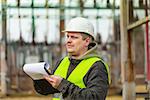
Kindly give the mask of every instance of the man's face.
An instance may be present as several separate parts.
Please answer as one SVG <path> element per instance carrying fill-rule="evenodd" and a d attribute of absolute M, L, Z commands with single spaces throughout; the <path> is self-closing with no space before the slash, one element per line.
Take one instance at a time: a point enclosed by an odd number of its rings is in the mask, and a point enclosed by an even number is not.
<path fill-rule="evenodd" d="M 67 32 L 66 47 L 68 53 L 73 56 L 78 57 L 85 53 L 87 51 L 87 47 L 89 43 L 89 42 L 88 38 L 84 40 L 83 41 L 81 33 L 73 32 Z"/>

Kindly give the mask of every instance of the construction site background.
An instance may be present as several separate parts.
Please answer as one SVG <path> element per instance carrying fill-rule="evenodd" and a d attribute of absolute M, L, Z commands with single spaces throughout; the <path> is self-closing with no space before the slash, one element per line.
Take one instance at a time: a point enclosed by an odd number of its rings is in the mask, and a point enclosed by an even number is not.
<path fill-rule="evenodd" d="M 21 100 L 28 99 L 47 100 L 50 98 L 48 97 L 39 96 L 34 89 L 32 80 L 23 72 L 22 68 L 25 63 L 34 63 L 44 61 L 49 62 L 52 69 L 58 59 L 66 55 L 65 45 L 64 41 L 65 39 L 65 35 L 61 33 L 65 26 L 68 21 L 72 18 L 77 16 L 83 16 L 89 18 L 92 22 L 96 29 L 95 36 L 98 43 L 98 47 L 99 53 L 104 60 L 109 64 L 111 72 L 111 78 L 112 78 L 107 100 L 121 100 L 124 96 L 124 92 L 128 97 L 127 91 L 122 92 L 128 87 L 123 87 L 124 85 L 126 86 L 125 82 L 127 82 L 127 86 L 131 83 L 135 83 L 135 92 L 137 100 L 142 100 L 149 96 L 149 83 L 148 85 L 150 74 L 150 62 L 149 58 L 150 52 L 149 47 L 149 40 L 150 36 L 149 30 L 150 26 L 148 22 L 150 21 L 150 0 L 83 0 L 41 0 L 0 0 L 1 7 L 0 14 L 0 71 L 0 99 L 5 100 Z M 32 95 L 34 97 L 24 97 L 24 95 L 28 96 Z M 105 34 L 107 34 L 107 38 L 104 39 Z"/>

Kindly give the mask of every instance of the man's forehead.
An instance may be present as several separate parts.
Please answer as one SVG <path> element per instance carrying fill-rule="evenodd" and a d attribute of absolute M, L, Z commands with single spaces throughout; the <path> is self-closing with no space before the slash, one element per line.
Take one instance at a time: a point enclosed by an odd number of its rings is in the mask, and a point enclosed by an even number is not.
<path fill-rule="evenodd" d="M 66 35 L 81 35 L 81 33 L 79 32 L 66 32 Z"/>

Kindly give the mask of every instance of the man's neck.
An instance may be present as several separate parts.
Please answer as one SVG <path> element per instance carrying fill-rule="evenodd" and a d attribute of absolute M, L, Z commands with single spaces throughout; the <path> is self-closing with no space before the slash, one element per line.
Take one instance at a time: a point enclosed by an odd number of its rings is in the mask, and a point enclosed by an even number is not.
<path fill-rule="evenodd" d="M 84 54 L 79 54 L 81 55 L 71 55 L 69 56 L 73 59 L 81 59 L 82 58 Z"/>
<path fill-rule="evenodd" d="M 80 56 L 72 55 L 71 54 L 71 59 L 79 59 Z"/>
<path fill-rule="evenodd" d="M 83 50 L 79 53 L 77 54 L 71 54 L 70 52 L 69 56 L 73 59 L 81 59 L 85 54 L 88 50 L 88 48 Z"/>

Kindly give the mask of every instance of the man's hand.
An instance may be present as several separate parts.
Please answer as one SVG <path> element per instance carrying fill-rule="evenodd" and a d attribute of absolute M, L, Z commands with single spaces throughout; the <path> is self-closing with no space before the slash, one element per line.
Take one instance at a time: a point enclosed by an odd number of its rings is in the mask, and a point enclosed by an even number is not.
<path fill-rule="evenodd" d="M 62 80 L 63 79 L 59 76 L 53 75 L 49 75 L 51 76 L 44 76 L 45 79 L 55 88 L 57 88 L 61 82 Z"/>

